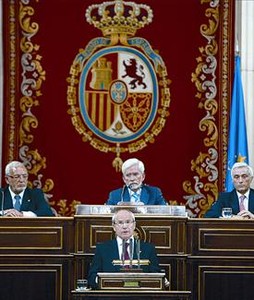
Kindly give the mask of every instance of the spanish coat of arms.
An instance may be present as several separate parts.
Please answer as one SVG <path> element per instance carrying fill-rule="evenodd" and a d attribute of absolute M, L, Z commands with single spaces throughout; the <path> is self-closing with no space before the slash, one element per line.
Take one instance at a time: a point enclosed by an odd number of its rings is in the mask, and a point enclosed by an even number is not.
<path fill-rule="evenodd" d="M 88 23 L 93 25 L 102 31 L 103 36 L 92 39 L 85 48 L 77 54 L 71 66 L 68 79 L 67 99 L 72 122 L 77 131 L 81 135 L 84 142 L 88 142 L 96 149 L 106 153 L 115 153 L 113 164 L 114 168 L 119 172 L 122 162 L 121 153 L 132 153 L 138 151 L 155 142 L 155 138 L 162 130 L 169 115 L 170 98 L 169 81 L 166 67 L 160 55 L 153 50 L 150 44 L 146 39 L 135 36 L 137 30 L 152 22 L 154 12 L 148 5 L 119 0 L 90 5 L 86 11 L 86 19 Z"/>

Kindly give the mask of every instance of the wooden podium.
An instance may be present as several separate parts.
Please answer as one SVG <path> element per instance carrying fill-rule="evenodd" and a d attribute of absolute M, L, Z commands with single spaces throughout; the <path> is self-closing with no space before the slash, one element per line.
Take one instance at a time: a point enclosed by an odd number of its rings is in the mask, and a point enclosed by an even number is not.
<path fill-rule="evenodd" d="M 105 290 L 103 289 L 113 290 L 117 289 L 126 290 L 132 289 L 132 290 L 136 289 L 151 290 L 164 290 L 165 288 L 164 282 L 165 273 L 155 273 L 133 272 L 124 272 L 110 273 L 102 272 L 98 273 L 98 277 L 99 289 Z"/>
<path fill-rule="evenodd" d="M 119 290 L 88 290 L 83 292 L 77 291 L 71 291 L 72 299 L 73 300 L 129 300 L 191 300 L 191 291 L 174 291 L 142 290 L 123 290 L 117 289 Z"/>

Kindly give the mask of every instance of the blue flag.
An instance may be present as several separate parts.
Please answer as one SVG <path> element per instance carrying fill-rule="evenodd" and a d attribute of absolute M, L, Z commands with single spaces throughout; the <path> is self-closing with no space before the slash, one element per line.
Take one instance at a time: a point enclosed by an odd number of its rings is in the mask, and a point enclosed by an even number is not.
<path fill-rule="evenodd" d="M 244 162 L 248 163 L 248 152 L 247 135 L 245 117 L 244 99 L 243 92 L 241 76 L 241 65 L 240 56 L 236 54 L 235 61 L 235 68 L 233 88 L 232 98 L 231 105 L 230 122 L 229 129 L 228 154 L 227 169 L 225 187 L 226 191 L 231 191 L 234 187 L 232 182 L 231 173 L 231 168 L 235 162 Z"/>

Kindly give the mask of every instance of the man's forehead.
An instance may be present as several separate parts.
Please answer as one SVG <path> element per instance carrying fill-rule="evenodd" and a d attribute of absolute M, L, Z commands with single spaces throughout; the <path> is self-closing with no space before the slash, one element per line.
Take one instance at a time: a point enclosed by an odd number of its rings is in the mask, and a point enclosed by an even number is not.
<path fill-rule="evenodd" d="M 233 171 L 234 176 L 236 174 L 248 174 L 249 172 L 247 167 L 237 167 L 239 168 L 235 168 Z"/>
<path fill-rule="evenodd" d="M 19 167 L 14 167 L 10 170 L 15 173 L 18 172 L 27 172 L 27 169 L 26 168 L 22 166 L 17 166 Z"/>
<path fill-rule="evenodd" d="M 116 218 L 118 219 L 131 218 L 131 213 L 126 211 L 122 211 L 118 213 L 117 212 Z"/>
<path fill-rule="evenodd" d="M 129 172 L 135 170 L 139 170 L 138 165 L 139 164 L 135 164 L 131 166 L 127 168 L 126 168 L 125 172 Z"/>

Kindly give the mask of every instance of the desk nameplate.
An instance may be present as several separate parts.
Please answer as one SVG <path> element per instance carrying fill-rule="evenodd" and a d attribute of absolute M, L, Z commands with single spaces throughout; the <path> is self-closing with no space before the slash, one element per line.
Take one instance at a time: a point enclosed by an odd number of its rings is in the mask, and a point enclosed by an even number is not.
<path fill-rule="evenodd" d="M 135 205 L 135 203 L 122 202 L 122 205 L 87 205 L 81 204 L 76 206 L 76 215 L 100 215 L 104 214 L 106 215 L 115 213 L 118 209 L 126 209 L 131 210 L 134 214 L 155 215 L 155 216 L 162 215 L 171 216 L 186 217 L 186 210 L 185 206 L 173 205 Z"/>
<path fill-rule="evenodd" d="M 144 273 L 128 272 L 118 273 L 120 272 L 114 273 L 106 273 L 102 272 L 98 273 L 99 285 L 99 289 L 124 289 L 122 290 L 129 289 L 137 289 L 160 290 L 164 290 L 164 281 L 165 273 Z"/>

